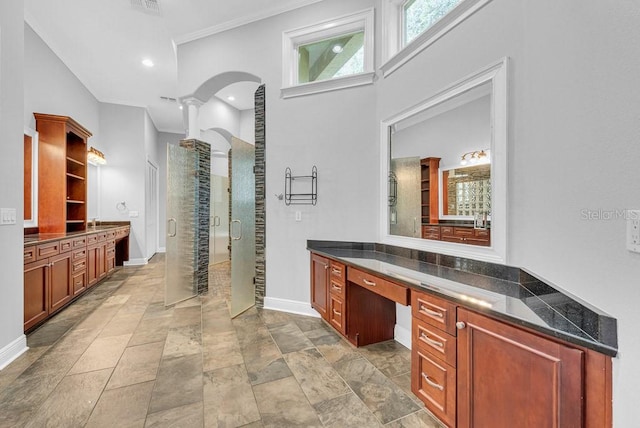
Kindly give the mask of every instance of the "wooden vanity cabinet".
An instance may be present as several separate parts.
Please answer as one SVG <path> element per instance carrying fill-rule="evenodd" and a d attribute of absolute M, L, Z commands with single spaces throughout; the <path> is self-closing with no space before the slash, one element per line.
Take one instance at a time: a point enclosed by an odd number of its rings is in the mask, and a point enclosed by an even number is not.
<path fill-rule="evenodd" d="M 87 236 L 87 267 L 88 281 L 87 286 L 90 287 L 96 284 L 107 275 L 107 249 L 106 232 L 92 234 Z"/>
<path fill-rule="evenodd" d="M 329 323 L 342 334 L 346 336 L 346 325 L 347 317 L 345 299 L 347 293 L 346 280 L 346 266 L 333 260 L 330 260 L 329 275 Z"/>
<path fill-rule="evenodd" d="M 311 257 L 310 271 L 311 275 L 311 305 L 321 316 L 324 320 L 329 321 L 329 313 L 328 309 L 329 301 L 329 259 L 326 258 L 312 252 Z"/>

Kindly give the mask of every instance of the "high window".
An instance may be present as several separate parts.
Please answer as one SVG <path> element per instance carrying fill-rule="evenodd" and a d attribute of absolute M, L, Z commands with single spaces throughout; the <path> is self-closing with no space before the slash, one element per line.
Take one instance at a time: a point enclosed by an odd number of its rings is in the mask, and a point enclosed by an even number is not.
<path fill-rule="evenodd" d="M 420 52 L 448 33 L 492 0 L 382 0 L 383 43 L 382 50 L 383 63 L 381 69 L 385 77 L 409 61 Z"/>
<path fill-rule="evenodd" d="M 410 0 L 404 2 L 403 9 L 403 44 L 405 45 L 411 42 L 419 35 L 432 26 L 457 6 L 463 0 Z"/>
<path fill-rule="evenodd" d="M 374 74 L 374 37 L 373 30 L 374 16 L 372 9 L 297 29 L 283 32 L 283 86 L 280 94 L 285 98 L 373 83 Z"/>

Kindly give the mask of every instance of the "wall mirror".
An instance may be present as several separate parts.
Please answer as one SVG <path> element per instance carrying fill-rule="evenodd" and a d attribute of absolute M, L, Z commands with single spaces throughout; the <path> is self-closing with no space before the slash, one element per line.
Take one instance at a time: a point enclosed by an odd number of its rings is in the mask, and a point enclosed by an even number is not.
<path fill-rule="evenodd" d="M 38 133 L 34 130 L 30 128 L 25 128 L 24 131 L 24 228 L 34 228 L 38 226 Z"/>
<path fill-rule="evenodd" d="M 507 227 L 506 206 L 507 96 L 507 60 L 503 59 L 454 84 L 421 103 L 399 114 L 381 122 L 382 177 L 384 181 L 381 185 L 381 240 L 385 243 L 497 262 L 506 262 L 506 233 Z"/>

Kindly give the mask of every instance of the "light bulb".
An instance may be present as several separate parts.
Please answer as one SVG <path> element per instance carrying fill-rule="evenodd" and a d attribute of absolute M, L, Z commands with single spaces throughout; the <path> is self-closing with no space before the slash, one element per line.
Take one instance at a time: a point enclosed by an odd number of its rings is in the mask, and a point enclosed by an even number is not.
<path fill-rule="evenodd" d="M 343 47 L 341 45 L 337 44 L 333 46 L 332 51 L 337 54 L 342 52 L 343 51 Z"/>

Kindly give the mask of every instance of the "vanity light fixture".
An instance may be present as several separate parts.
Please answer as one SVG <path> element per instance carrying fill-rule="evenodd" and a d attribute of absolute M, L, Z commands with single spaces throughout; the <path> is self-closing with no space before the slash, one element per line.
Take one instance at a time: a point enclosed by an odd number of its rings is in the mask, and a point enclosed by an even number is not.
<path fill-rule="evenodd" d="M 468 152 L 462 155 L 460 163 L 461 165 L 474 164 L 485 164 L 490 163 L 490 158 L 488 153 L 489 149 L 484 149 L 482 150 Z"/>
<path fill-rule="evenodd" d="M 106 159 L 103 153 L 93 147 L 90 147 L 87 154 L 87 162 L 93 165 L 102 165 L 106 164 Z"/>

